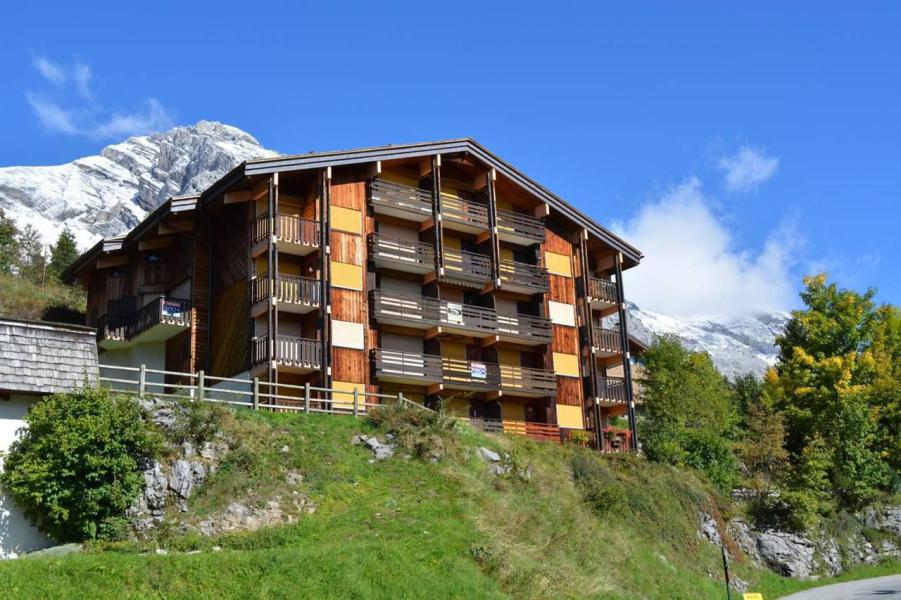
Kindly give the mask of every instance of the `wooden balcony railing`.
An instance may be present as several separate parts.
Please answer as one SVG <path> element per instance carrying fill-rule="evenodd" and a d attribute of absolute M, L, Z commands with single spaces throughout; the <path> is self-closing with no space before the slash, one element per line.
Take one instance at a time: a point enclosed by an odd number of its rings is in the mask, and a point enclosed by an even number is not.
<path fill-rule="evenodd" d="M 417 220 L 428 218 L 432 216 L 432 191 L 404 185 L 381 179 L 373 179 L 370 184 L 370 200 L 375 207 L 384 207 L 389 209 L 418 214 Z"/>
<path fill-rule="evenodd" d="M 534 293 L 543 293 L 549 291 L 548 275 L 547 270 L 542 267 L 505 259 L 501 259 L 499 265 L 501 283 L 510 287 L 526 289 Z"/>
<path fill-rule="evenodd" d="M 466 330 L 476 333 L 492 334 L 498 332 L 498 318 L 496 310 L 478 306 L 441 300 L 439 307 L 439 320 L 440 324 L 449 328 Z"/>
<path fill-rule="evenodd" d="M 473 282 L 479 284 L 490 282 L 493 278 L 492 271 L 492 261 L 490 256 L 476 253 L 445 248 L 444 253 L 444 263 L 445 277 L 456 280 Z"/>
<path fill-rule="evenodd" d="M 130 325 L 129 338 L 135 337 L 154 326 L 160 324 L 166 324 L 190 327 L 191 323 L 191 302 L 187 300 L 171 298 L 161 296 L 138 310 L 133 316 Z"/>
<path fill-rule="evenodd" d="M 602 302 L 612 304 L 617 304 L 618 300 L 617 287 L 615 282 L 608 280 L 594 277 L 590 277 L 588 281 L 589 286 L 588 295 L 591 299 Z"/>
<path fill-rule="evenodd" d="M 530 315 L 520 314 L 511 315 L 499 313 L 497 316 L 498 322 L 498 330 L 500 334 L 531 340 L 537 343 L 550 343 L 552 336 L 552 325 L 550 319 Z"/>
<path fill-rule="evenodd" d="M 376 377 L 414 378 L 430 382 L 440 382 L 442 378 L 442 361 L 440 356 L 411 353 L 382 349 L 372 349 L 371 358 Z"/>
<path fill-rule="evenodd" d="M 434 326 L 439 325 L 440 315 L 440 300 L 433 298 L 407 295 L 400 293 L 382 290 L 372 290 L 370 294 L 370 307 L 371 313 L 377 320 L 392 321 L 399 321 L 413 325 Z"/>
<path fill-rule="evenodd" d="M 443 382 L 446 386 L 477 390 L 497 390 L 500 385 L 500 373 L 498 365 L 479 361 L 472 361 L 442 357 Z"/>
<path fill-rule="evenodd" d="M 441 197 L 441 210 L 442 218 L 446 221 L 457 223 L 476 229 L 488 229 L 489 224 L 488 211 L 488 206 L 469 200 L 463 199 L 451 194 L 442 192 Z"/>
<path fill-rule="evenodd" d="M 130 315 L 104 314 L 97 318 L 96 327 L 97 338 L 99 341 L 106 340 L 122 342 L 128 340 L 128 324 Z"/>
<path fill-rule="evenodd" d="M 606 353 L 622 353 L 622 348 L 621 331 L 613 329 L 608 329 L 598 326 L 594 326 L 594 342 L 597 350 Z"/>
<path fill-rule="evenodd" d="M 292 243 L 315 247 L 319 247 L 320 235 L 320 222 L 296 216 L 278 213 L 275 220 L 275 235 L 281 240 Z M 270 221 L 268 213 L 264 213 L 254 220 L 252 228 L 252 240 L 255 244 L 265 239 L 269 236 Z"/>
<path fill-rule="evenodd" d="M 270 358 L 269 335 L 265 335 L 253 338 L 252 343 L 251 356 L 252 364 L 259 364 L 271 359 L 283 365 L 313 368 L 320 368 L 322 364 L 322 345 L 319 340 L 289 336 L 279 335 L 275 336 L 274 353 Z"/>
<path fill-rule="evenodd" d="M 618 377 L 598 377 L 595 388 L 595 397 L 610 403 L 627 403 L 625 381 L 625 379 Z"/>
<path fill-rule="evenodd" d="M 270 281 L 272 281 L 275 293 L 273 295 L 277 301 L 292 304 L 305 304 L 317 307 L 320 303 L 320 282 L 315 279 L 290 275 L 279 275 L 273 280 L 269 279 L 268 273 L 264 273 L 251 279 L 251 300 L 254 304 L 270 299 Z"/>
<path fill-rule="evenodd" d="M 388 238 L 378 233 L 371 233 L 368 238 L 368 245 L 370 258 L 397 266 L 402 270 L 410 269 L 418 271 L 435 269 L 436 261 L 436 254 L 434 245 L 423 242 L 406 241 Z"/>
<path fill-rule="evenodd" d="M 602 451 L 611 453 L 618 452 L 628 452 L 631 448 L 631 431 L 627 429 L 616 428 L 611 426 L 603 429 L 602 444 Z"/>
<path fill-rule="evenodd" d="M 546 370 L 504 365 L 500 365 L 501 388 L 514 394 L 519 393 L 530 395 L 553 395 L 556 391 L 556 377 L 554 373 Z"/>
<path fill-rule="evenodd" d="M 537 440 L 555 443 L 561 443 L 562 439 L 559 426 L 554 424 L 540 423 L 521 421 L 474 418 L 470 418 L 469 422 L 475 428 L 490 433 L 508 433 L 516 435 L 523 435 Z"/>
<path fill-rule="evenodd" d="M 540 243 L 544 241 L 545 237 L 545 231 L 544 224 L 542 220 L 533 216 L 506 210 L 499 210 L 497 212 L 497 223 L 499 235 L 504 239 L 508 238 L 512 240 L 522 238 L 527 239 L 533 243 Z"/>

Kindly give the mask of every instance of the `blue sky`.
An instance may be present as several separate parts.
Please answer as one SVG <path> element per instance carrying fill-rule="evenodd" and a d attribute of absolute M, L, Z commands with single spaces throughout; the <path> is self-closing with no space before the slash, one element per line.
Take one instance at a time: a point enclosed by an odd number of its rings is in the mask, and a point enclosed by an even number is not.
<path fill-rule="evenodd" d="M 91 154 L 131 133 L 211 118 L 252 132 L 265 146 L 284 152 L 303 152 L 464 136 L 472 136 L 592 216 L 628 236 L 648 257 L 626 280 L 633 298 L 645 307 L 678 314 L 750 311 L 792 307 L 802 273 L 823 269 L 850 287 L 878 286 L 881 300 L 901 303 L 901 68 L 901 3 L 855 4 L 754 2 L 499 3 L 266 3 L 95 3 L 52 8 L 22 2 L 4 9 L 8 26 L 0 43 L 4 93 L 0 95 L 0 165 L 54 164 Z"/>

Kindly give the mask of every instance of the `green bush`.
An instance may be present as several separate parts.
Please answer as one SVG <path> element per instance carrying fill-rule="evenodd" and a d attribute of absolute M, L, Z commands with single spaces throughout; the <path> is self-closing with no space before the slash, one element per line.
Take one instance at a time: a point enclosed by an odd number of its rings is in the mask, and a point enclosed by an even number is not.
<path fill-rule="evenodd" d="M 73 393 L 53 395 L 36 404 L 25 417 L 27 428 L 11 447 L 0 482 L 35 524 L 57 542 L 81 541 L 87 539 L 113 539 L 121 537 L 127 532 L 126 510 L 133 502 L 143 484 L 141 469 L 160 452 L 162 437 L 144 418 L 143 411 L 135 399 L 123 396 L 112 396 L 102 389 L 84 388 Z"/>
<path fill-rule="evenodd" d="M 385 405 L 368 412 L 367 417 L 368 422 L 378 428 L 397 437 L 397 444 L 417 458 L 440 457 L 452 450 L 456 438 L 455 433 L 456 420 L 443 413 L 410 406 Z"/>

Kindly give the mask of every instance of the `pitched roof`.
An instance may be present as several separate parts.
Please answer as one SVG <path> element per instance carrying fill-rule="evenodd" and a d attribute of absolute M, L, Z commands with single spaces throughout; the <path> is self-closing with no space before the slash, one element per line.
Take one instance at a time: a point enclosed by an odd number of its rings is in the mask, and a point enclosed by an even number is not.
<path fill-rule="evenodd" d="M 98 374 L 98 362 L 95 332 L 92 328 L 47 322 L 29 321 L 0 317 L 0 392 L 11 392 L 41 394 L 71 391 L 86 382 L 95 384 Z"/>

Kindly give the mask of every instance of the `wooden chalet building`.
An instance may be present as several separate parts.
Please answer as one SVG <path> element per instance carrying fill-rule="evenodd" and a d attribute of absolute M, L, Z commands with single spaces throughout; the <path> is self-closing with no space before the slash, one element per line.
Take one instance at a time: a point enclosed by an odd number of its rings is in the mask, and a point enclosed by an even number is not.
<path fill-rule="evenodd" d="M 171 198 L 125 236 L 101 241 L 67 270 L 67 279 L 80 281 L 88 290 L 88 324 L 97 327 L 101 362 L 232 377 L 351 390 L 405 394 L 408 398 L 444 407 L 487 427 L 554 439 L 576 428 L 592 431 L 597 444 L 610 416 L 634 413 L 627 330 L 602 328 L 602 318 L 618 313 L 625 324 L 622 273 L 640 262 L 640 252 L 474 141 L 463 139 L 253 160 L 242 163 L 199 196 Z"/>

